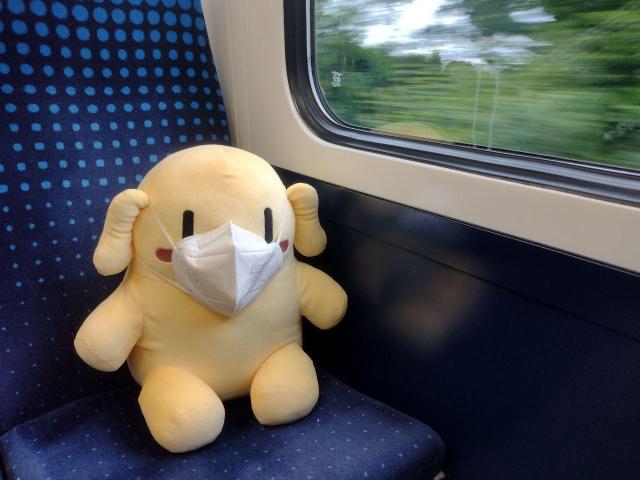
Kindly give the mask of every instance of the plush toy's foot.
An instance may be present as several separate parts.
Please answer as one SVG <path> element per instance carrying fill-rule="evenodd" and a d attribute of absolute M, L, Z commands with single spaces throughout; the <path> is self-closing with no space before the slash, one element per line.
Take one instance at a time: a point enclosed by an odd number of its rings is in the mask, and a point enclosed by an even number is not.
<path fill-rule="evenodd" d="M 224 423 L 225 411 L 221 401 L 214 391 L 200 379 L 186 371 L 175 367 L 157 367 L 149 372 L 144 378 L 139 403 L 151 434 L 158 443 L 169 451 L 176 453 L 190 451 L 212 442 L 219 434 Z"/>
<path fill-rule="evenodd" d="M 318 381 L 313 363 L 298 344 L 292 343 L 271 354 L 259 368 L 252 382 L 250 394 L 253 412 L 259 422 L 265 425 L 275 425 L 292 422 L 308 415 L 317 402 L 319 393 Z"/>

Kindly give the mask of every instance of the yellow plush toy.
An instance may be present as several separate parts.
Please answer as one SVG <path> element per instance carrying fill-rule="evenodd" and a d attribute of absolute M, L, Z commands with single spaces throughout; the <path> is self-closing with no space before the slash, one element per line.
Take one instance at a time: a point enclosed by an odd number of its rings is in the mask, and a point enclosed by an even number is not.
<path fill-rule="evenodd" d="M 93 261 L 100 275 L 113 275 L 127 268 L 126 276 L 116 290 L 89 315 L 75 336 L 75 350 L 88 365 L 103 371 L 115 371 L 127 360 L 132 375 L 142 388 L 138 401 L 150 431 L 158 443 L 172 452 L 190 451 L 213 441 L 221 431 L 226 413 L 221 401 L 249 394 L 254 415 L 264 425 L 276 425 L 294 421 L 308 414 L 318 401 L 318 383 L 313 363 L 301 348 L 301 314 L 319 328 L 330 329 L 344 317 L 348 299 L 342 288 L 326 274 L 293 258 L 293 245 L 304 256 L 315 256 L 324 250 L 327 238 L 317 218 L 318 200 L 316 191 L 308 184 L 296 184 L 286 189 L 271 166 L 259 157 L 242 150 L 224 146 L 210 145 L 185 149 L 166 158 L 151 169 L 137 188 L 123 191 L 111 201 Z"/>

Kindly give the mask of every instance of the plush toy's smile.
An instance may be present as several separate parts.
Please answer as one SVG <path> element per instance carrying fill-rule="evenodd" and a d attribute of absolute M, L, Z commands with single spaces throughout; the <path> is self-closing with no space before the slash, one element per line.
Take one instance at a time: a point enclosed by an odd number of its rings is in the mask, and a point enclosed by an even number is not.
<path fill-rule="evenodd" d="M 172 249 L 157 248 L 155 252 L 156 256 L 160 261 L 170 263 L 172 260 Z M 279 242 L 279 246 L 284 254 L 289 248 L 289 239 Z"/>

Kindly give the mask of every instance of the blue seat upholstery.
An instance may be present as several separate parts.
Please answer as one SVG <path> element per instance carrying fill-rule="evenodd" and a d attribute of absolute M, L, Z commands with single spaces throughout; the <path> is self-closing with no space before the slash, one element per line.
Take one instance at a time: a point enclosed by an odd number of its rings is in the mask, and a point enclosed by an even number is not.
<path fill-rule="evenodd" d="M 282 478 L 286 472 L 291 478 L 328 477 L 417 478 L 435 473 L 442 459 L 442 442 L 428 427 L 360 395 L 335 381 L 323 376 L 321 403 L 311 416 L 291 426 L 269 429 L 256 424 L 246 399 L 229 403 L 227 425 L 219 440 L 203 450 L 180 456 L 162 451 L 149 436 L 136 402 L 137 389 L 125 367 L 113 375 L 89 369 L 74 353 L 73 336 L 88 313 L 114 289 L 121 277 L 98 277 L 91 260 L 108 203 L 119 191 L 134 187 L 155 162 L 174 151 L 201 143 L 229 142 L 227 119 L 198 0 L 94 0 L 82 2 L 67 0 L 0 0 L 0 350 L 0 463 L 6 480 L 84 478 L 226 478 Z"/>
<path fill-rule="evenodd" d="M 225 427 L 220 437 L 212 444 L 189 454 L 177 455 L 167 452 L 154 443 L 147 429 L 136 402 L 137 388 L 126 388 L 81 399 L 14 428 L 1 438 L 0 447 L 10 478 L 35 479 L 149 479 L 158 480 L 181 479 L 325 479 L 431 479 L 438 473 L 443 456 L 443 444 L 437 434 L 420 422 L 364 396 L 324 373 L 320 372 L 321 397 L 318 405 L 311 415 L 296 423 L 282 427 L 263 427 L 255 421 L 247 398 L 228 402 Z"/>
<path fill-rule="evenodd" d="M 86 315 L 113 289 L 120 279 L 99 277 L 92 265 L 92 256 L 110 198 L 126 188 L 134 187 L 153 164 L 171 152 L 197 144 L 230 141 L 226 117 L 198 0 L 166 0 L 56 1 L 0 0 L 0 214 L 2 241 L 0 247 L 0 393 L 0 431 L 84 395 L 130 383 L 128 372 L 120 375 L 101 374 L 84 365 L 74 354 L 72 338 Z"/>

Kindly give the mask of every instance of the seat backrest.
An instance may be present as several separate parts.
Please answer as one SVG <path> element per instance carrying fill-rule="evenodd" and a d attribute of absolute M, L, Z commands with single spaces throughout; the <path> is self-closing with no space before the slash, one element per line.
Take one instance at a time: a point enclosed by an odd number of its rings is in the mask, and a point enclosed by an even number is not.
<path fill-rule="evenodd" d="M 131 381 L 127 371 L 109 375 L 87 368 L 73 351 L 73 336 L 88 313 L 113 290 L 120 278 L 100 278 L 92 264 L 92 255 L 110 199 L 122 189 L 135 187 L 147 170 L 169 153 L 198 144 L 230 141 L 224 107 L 207 39 L 199 0 L 96 0 L 79 3 L 68 0 L 0 0 L 0 213 L 1 219 L 0 276 L 0 433 L 21 422 L 77 398 Z"/>

